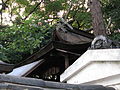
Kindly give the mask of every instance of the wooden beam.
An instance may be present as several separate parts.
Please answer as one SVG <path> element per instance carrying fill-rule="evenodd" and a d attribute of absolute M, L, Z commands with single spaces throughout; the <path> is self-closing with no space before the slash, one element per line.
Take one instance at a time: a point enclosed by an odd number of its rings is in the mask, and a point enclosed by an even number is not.
<path fill-rule="evenodd" d="M 79 54 L 80 54 L 88 49 L 88 48 L 91 44 L 92 43 L 80 44 L 68 44 L 57 41 L 56 41 L 52 44 L 54 44 L 54 48 L 57 49 L 65 50 L 66 51 L 73 52 L 74 53 L 79 52 Z"/>
<path fill-rule="evenodd" d="M 82 55 L 80 54 L 74 53 L 69 51 L 58 49 L 55 50 L 65 53 L 74 55 L 78 56 Z"/>
<path fill-rule="evenodd" d="M 37 60 L 48 53 L 49 52 L 54 49 L 53 43 L 51 41 L 49 44 L 42 48 L 37 52 L 32 55 L 20 63 L 19 63 L 14 67 L 18 67 L 23 65 L 28 64 L 32 62 Z"/>
<path fill-rule="evenodd" d="M 26 77 L 27 76 L 31 73 L 43 63 L 46 61 L 43 59 L 42 59 L 40 63 L 35 66 L 23 75 L 22 76 L 22 77 Z"/>

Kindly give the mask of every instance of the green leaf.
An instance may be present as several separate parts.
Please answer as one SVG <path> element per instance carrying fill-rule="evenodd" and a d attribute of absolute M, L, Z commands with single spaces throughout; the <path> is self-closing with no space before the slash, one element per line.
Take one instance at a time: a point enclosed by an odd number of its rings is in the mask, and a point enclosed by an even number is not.
<path fill-rule="evenodd" d="M 16 0 L 17 3 L 24 5 L 29 5 L 29 4 L 28 0 Z"/>
<path fill-rule="evenodd" d="M 46 11 L 50 11 L 50 12 L 54 11 L 57 12 L 63 9 L 62 3 L 59 1 L 54 1 L 50 2 L 49 4 L 47 4 L 45 8 L 46 8 Z"/>

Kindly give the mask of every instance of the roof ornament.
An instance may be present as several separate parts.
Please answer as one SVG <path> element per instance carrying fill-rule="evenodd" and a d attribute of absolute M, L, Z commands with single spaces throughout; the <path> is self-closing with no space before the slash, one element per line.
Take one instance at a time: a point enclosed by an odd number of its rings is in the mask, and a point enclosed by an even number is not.
<path fill-rule="evenodd" d="M 67 32 L 66 28 L 67 30 L 67 28 L 73 30 L 73 27 L 66 21 L 62 18 L 60 18 L 60 20 L 58 24 L 57 25 L 56 30 L 60 30 L 61 28 L 66 34 Z"/>
<path fill-rule="evenodd" d="M 62 18 L 60 18 L 60 22 L 64 25 L 65 25 L 71 29 L 73 30 L 73 27 L 66 21 Z"/>
<path fill-rule="evenodd" d="M 102 49 L 115 48 L 120 48 L 120 43 L 118 42 L 116 42 L 112 40 L 107 37 L 102 35 L 99 35 L 95 37 L 91 44 L 91 45 L 90 49 Z"/>

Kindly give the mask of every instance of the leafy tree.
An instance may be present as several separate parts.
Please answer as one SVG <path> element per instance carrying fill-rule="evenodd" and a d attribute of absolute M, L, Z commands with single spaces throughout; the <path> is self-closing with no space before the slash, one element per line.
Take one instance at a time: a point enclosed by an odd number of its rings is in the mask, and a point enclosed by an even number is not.
<path fill-rule="evenodd" d="M 10 14 L 9 15 L 10 20 L 13 24 L 12 26 L 8 26 L 5 28 L 1 28 L 0 31 L 0 59 L 7 62 L 14 63 L 19 62 L 34 52 L 38 49 L 39 49 L 47 43 L 50 39 L 52 30 L 54 30 L 54 25 L 59 21 L 59 17 L 58 13 L 62 13 L 62 17 L 67 21 L 73 26 L 81 30 L 86 30 L 84 29 L 92 28 L 91 21 L 91 15 L 89 11 L 89 8 L 85 6 L 85 0 L 3 0 L 4 4 L 4 7 L 0 9 L 1 17 L 1 25 L 3 25 L 4 16 L 1 14 L 6 13 Z M 104 18 L 107 28 L 112 34 L 110 35 L 115 39 L 119 39 L 119 33 L 113 33 L 120 28 L 119 21 L 120 23 L 119 12 L 119 5 L 120 1 L 118 0 L 100 0 L 102 7 Z"/>
<path fill-rule="evenodd" d="M 120 11 L 119 13 L 120 7 L 119 5 L 120 1 L 120 0 L 103 0 L 102 4 L 103 8 L 104 16 L 105 14 L 105 19 L 108 19 L 106 20 L 107 22 L 108 26 L 109 25 L 108 29 L 109 28 L 112 30 L 116 30 L 120 28 L 120 24 L 119 26 L 120 20 L 120 16 L 119 18 L 120 14 Z"/>
<path fill-rule="evenodd" d="M 22 23 L 24 24 L 15 24 L 12 26 L 1 30 L 2 32 L 0 34 L 1 48 L 0 53 L 1 51 L 1 60 L 6 61 L 10 63 L 14 63 L 19 62 L 23 59 L 27 58 L 26 57 L 34 52 L 36 48 L 40 48 L 41 47 L 49 41 L 51 36 L 49 35 L 51 35 L 51 31 L 53 30 L 52 26 L 51 26 L 47 23 L 43 21 L 38 19 L 39 18 L 34 18 L 35 16 L 32 17 L 28 19 L 30 20 L 26 20 Z"/>
<path fill-rule="evenodd" d="M 70 21 L 70 24 L 82 30 L 89 28 L 91 28 L 91 23 L 90 14 L 87 9 L 84 5 L 85 1 L 83 0 L 82 2 L 79 0 L 36 0 L 6 0 L 8 1 L 4 2 L 6 5 L 5 10 L 1 9 L 2 13 L 8 12 L 7 13 L 9 14 L 10 20 L 13 24 L 13 25 L 3 29 L 0 29 L 0 46 L 1 44 L 0 51 L 0 59 L 7 62 L 11 63 L 15 63 L 19 62 L 27 57 L 34 52 L 39 49 L 47 43 L 50 39 L 52 30 L 54 30 L 54 24 L 56 24 L 59 19 L 58 13 L 63 12 L 62 18 L 63 17 L 68 21 Z"/>
<path fill-rule="evenodd" d="M 120 30 L 119 32 L 120 27 L 119 22 L 120 24 L 120 10 L 119 12 L 120 8 L 120 4 L 119 6 L 120 0 L 101 0 L 102 6 L 103 9 L 102 9 L 104 13 L 104 18 L 106 22 L 106 26 L 108 30 L 108 33 L 111 35 L 109 35 L 112 39 L 120 41 L 119 35 L 120 37 Z"/>

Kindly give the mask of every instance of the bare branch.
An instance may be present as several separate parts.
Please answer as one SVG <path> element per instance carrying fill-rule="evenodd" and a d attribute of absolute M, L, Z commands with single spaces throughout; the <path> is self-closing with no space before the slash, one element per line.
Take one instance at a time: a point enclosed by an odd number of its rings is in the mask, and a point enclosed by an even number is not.
<path fill-rule="evenodd" d="M 23 20 L 25 20 L 33 13 L 44 0 L 40 0 L 42 1 L 38 3 L 34 8 Z"/>

